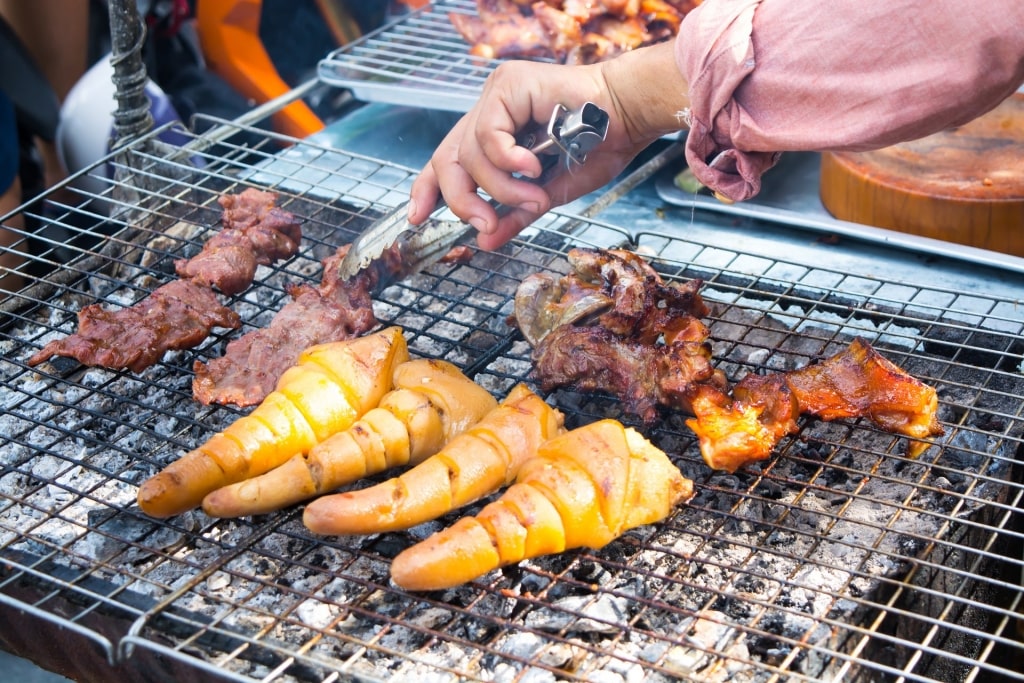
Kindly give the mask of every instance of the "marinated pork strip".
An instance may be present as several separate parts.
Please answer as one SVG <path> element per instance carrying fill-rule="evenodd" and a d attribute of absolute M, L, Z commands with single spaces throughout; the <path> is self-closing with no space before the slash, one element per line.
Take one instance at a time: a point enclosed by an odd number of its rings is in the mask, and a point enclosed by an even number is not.
<path fill-rule="evenodd" d="M 339 278 L 339 266 L 350 245 L 344 245 L 322 262 L 323 272 L 320 284 L 316 287 L 306 284 L 293 285 L 288 290 L 291 300 L 276 313 L 269 326 L 252 331 L 228 343 L 224 355 L 205 364 L 199 361 L 194 362 L 193 397 L 204 404 L 232 404 L 243 407 L 259 404 L 272 390 L 281 374 L 294 363 L 304 349 L 312 345 L 355 338 L 373 329 L 378 323 L 372 309 L 372 291 L 381 278 L 400 272 L 402 268 L 402 256 L 398 245 L 393 245 L 378 258 L 374 267 L 363 270 L 346 282 Z M 458 264 L 468 262 L 473 252 L 464 246 L 455 246 L 440 261 L 444 263 Z"/>
<path fill-rule="evenodd" d="M 251 285 L 258 265 L 267 265 L 290 257 L 297 253 L 301 239 L 300 221 L 295 215 L 276 206 L 277 195 L 273 193 L 249 188 L 238 194 L 221 196 L 218 200 L 224 210 L 222 216 L 222 230 L 205 243 L 200 253 L 190 259 L 180 259 L 174 263 L 178 277 L 190 279 L 214 288 L 229 296 L 242 292 Z"/>
<path fill-rule="evenodd" d="M 251 284 L 258 265 L 289 257 L 297 252 L 301 238 L 300 222 L 293 214 L 276 207 L 277 194 L 249 188 L 238 194 L 220 196 L 223 229 L 208 242 L 196 257 L 174 263 L 180 279 L 160 286 L 145 299 L 128 308 L 109 311 L 96 303 L 79 311 L 77 331 L 62 339 L 52 341 L 27 361 L 32 367 L 54 356 L 71 357 L 86 365 L 116 370 L 126 369 L 139 373 L 159 361 L 166 351 L 192 348 L 207 338 L 214 327 L 237 329 L 241 324 L 239 316 L 222 305 L 211 288 L 215 287 L 227 295 L 238 294 Z"/>
<path fill-rule="evenodd" d="M 175 280 L 159 287 L 143 300 L 128 308 L 109 310 L 98 304 L 86 306 L 78 313 L 78 327 L 75 333 L 48 343 L 28 360 L 29 366 L 35 366 L 54 356 L 71 357 L 86 365 L 118 370 L 123 369 L 140 372 L 159 361 L 166 351 L 191 348 L 202 342 L 215 327 L 235 329 L 241 326 L 239 315 L 222 305 L 212 290 L 191 280 Z"/>
<path fill-rule="evenodd" d="M 224 355 L 205 364 L 199 361 L 194 362 L 193 396 L 203 404 L 232 404 L 244 407 L 258 404 L 272 391 L 282 373 L 295 362 L 303 350 L 312 345 L 354 338 L 371 330 L 377 323 L 372 307 L 371 291 L 378 273 L 369 268 L 348 281 L 339 280 L 338 267 L 348 248 L 346 244 L 334 254 L 323 261 L 323 276 L 317 288 L 306 284 L 294 285 L 288 289 L 292 299 L 276 313 L 269 326 L 249 332 L 227 344 Z"/>

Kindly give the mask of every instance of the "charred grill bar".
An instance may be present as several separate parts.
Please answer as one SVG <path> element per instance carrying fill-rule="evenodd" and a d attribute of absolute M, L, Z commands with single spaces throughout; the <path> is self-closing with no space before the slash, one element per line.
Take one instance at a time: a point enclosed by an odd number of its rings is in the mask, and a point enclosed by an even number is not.
<path fill-rule="evenodd" d="M 0 635 L 5 646 L 81 678 L 268 681 L 423 680 L 979 681 L 1024 680 L 1024 651 L 1017 622 L 1024 607 L 1020 459 L 1024 450 L 1024 279 L 1017 273 L 846 242 L 834 246 L 803 230 L 663 206 L 648 184 L 591 219 L 585 210 L 555 213 L 499 253 L 476 253 L 468 263 L 442 264 L 389 288 L 374 303 L 379 321 L 404 327 L 412 355 L 451 360 L 498 397 L 529 376 L 531 346 L 507 323 L 517 285 L 534 272 L 566 273 L 568 248 L 579 245 L 633 248 L 670 281 L 703 280 L 715 364 L 733 383 L 744 375 L 793 369 L 827 357 L 862 336 L 893 362 L 938 389 L 944 434 L 916 460 L 905 457 L 905 439 L 882 432 L 865 420 L 826 423 L 802 418 L 799 432 L 782 440 L 772 458 L 729 475 L 707 469 L 683 415 L 670 414 L 643 431 L 696 483 L 697 495 L 660 524 L 636 529 L 600 551 L 574 551 L 522 563 L 457 589 L 410 595 L 388 583 L 391 558 L 456 515 L 405 532 L 348 538 L 316 538 L 301 525 L 300 510 L 233 520 L 211 520 L 197 511 L 161 521 L 142 515 L 135 502 L 136 487 L 156 470 L 245 412 L 232 406 L 202 405 L 191 397 L 193 361 L 210 362 L 236 336 L 268 324 L 296 283 L 318 284 L 321 260 L 406 196 L 411 169 L 312 141 L 293 141 L 237 123 L 220 122 L 216 139 L 196 138 L 176 160 L 159 158 L 141 140 L 87 172 L 104 182 L 102 193 L 77 190 L 80 202 L 29 213 L 52 229 L 31 236 L 30 286 L 4 303 L 0 343 Z M 46 343 L 75 329 L 77 312 L 85 305 L 129 306 L 176 277 L 174 261 L 193 256 L 219 228 L 220 197 L 250 187 L 276 192 L 281 208 L 302 218 L 303 237 L 296 257 L 260 267 L 249 290 L 220 299 L 242 317 L 239 331 L 218 330 L 196 349 L 171 352 L 140 373 L 86 368 L 61 357 L 31 368 L 26 361 Z M 616 400 L 560 390 L 548 396 L 574 426 L 603 417 L 624 417 Z M 106 175 L 106 161 L 127 164 L 132 173 Z M 56 229 L 73 239 L 46 241 Z M 85 643 L 83 655 L 61 653 Z"/>

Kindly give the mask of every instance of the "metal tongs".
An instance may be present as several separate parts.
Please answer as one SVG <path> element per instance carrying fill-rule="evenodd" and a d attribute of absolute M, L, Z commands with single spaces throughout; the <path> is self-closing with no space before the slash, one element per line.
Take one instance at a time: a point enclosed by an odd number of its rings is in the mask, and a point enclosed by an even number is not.
<path fill-rule="evenodd" d="M 470 229 L 469 224 L 456 220 L 440 220 L 432 218 L 421 228 L 407 222 L 408 201 L 367 229 L 355 239 L 339 267 L 340 278 L 347 280 L 362 270 L 375 266 L 385 252 L 394 245 L 399 251 L 401 264 L 397 270 L 392 266 L 380 269 L 376 290 L 379 290 L 440 260 Z M 544 185 L 563 172 L 573 172 L 584 163 L 589 152 L 605 139 L 608 126 L 608 113 L 589 101 L 574 111 L 559 105 L 554 109 L 546 127 L 517 134 L 517 143 L 535 153 L 541 160 L 542 174 L 531 182 Z M 492 201 L 500 217 L 510 209 Z M 434 208 L 435 213 L 446 205 L 442 198 Z"/>

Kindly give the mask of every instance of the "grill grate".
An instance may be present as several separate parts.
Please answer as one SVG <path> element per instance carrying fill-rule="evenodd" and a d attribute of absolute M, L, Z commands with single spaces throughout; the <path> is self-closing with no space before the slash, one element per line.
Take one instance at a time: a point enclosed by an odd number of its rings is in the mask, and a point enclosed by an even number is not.
<path fill-rule="evenodd" d="M 302 251 L 291 261 L 261 269 L 254 287 L 229 301 L 250 328 L 265 324 L 284 301 L 286 283 L 319 279 L 318 261 L 404 197 L 412 171 L 301 141 L 283 150 L 278 136 L 238 126 L 238 133 L 209 148 L 200 137 L 175 161 L 146 157 L 132 145 L 27 208 L 39 234 L 22 233 L 29 286 L 5 302 L 0 369 L 0 603 L 92 639 L 116 663 L 148 650 L 233 680 L 516 680 L 889 681 L 1020 680 L 1023 648 L 1015 633 L 1022 600 L 1020 455 L 1024 438 L 1024 349 L 1019 301 L 1000 295 L 886 281 L 866 273 L 794 263 L 559 213 L 498 253 L 477 253 L 469 264 L 440 266 L 383 292 L 375 309 L 382 322 L 404 326 L 413 355 L 450 359 L 499 397 L 529 374 L 528 346 L 505 325 L 517 282 L 536 270 L 563 271 L 569 245 L 629 246 L 647 255 L 668 278 L 704 278 L 716 360 L 733 381 L 746 372 L 793 368 L 832 353 L 860 334 L 913 374 L 938 387 L 946 436 L 916 461 L 902 457 L 902 441 L 861 422 L 806 422 L 770 461 L 730 476 L 708 471 L 679 415 L 647 432 L 697 484 L 698 495 L 660 524 L 634 530 L 602 550 L 570 552 L 524 563 L 450 591 L 411 596 L 388 585 L 388 560 L 438 526 L 432 523 L 401 533 L 354 538 L 315 538 L 305 531 L 298 511 L 216 522 L 197 512 L 158 522 L 145 517 L 134 504 L 137 485 L 157 469 L 238 417 L 240 410 L 201 406 L 191 399 L 191 362 L 217 356 L 230 334 L 215 335 L 196 350 L 173 353 L 140 375 L 85 368 L 60 360 L 30 370 L 24 360 L 51 337 L 74 330 L 76 310 L 87 303 L 128 304 L 172 277 L 172 259 L 196 252 L 219 219 L 218 195 L 252 185 L 280 192 L 283 206 L 305 218 Z M 560 391 L 550 396 L 574 425 L 619 413 L 610 400 Z M 96 620 L 122 624 L 112 634 Z M 108 162 L 131 173 L 108 173 Z"/>
<path fill-rule="evenodd" d="M 466 112 L 474 104 L 487 77 L 500 61 L 471 56 L 468 45 L 448 19 L 448 13 L 477 14 L 475 0 L 441 0 L 331 52 L 318 64 L 318 76 L 321 81 L 336 86 L 350 89 L 356 98 L 364 101 L 416 106 L 448 111 Z"/>

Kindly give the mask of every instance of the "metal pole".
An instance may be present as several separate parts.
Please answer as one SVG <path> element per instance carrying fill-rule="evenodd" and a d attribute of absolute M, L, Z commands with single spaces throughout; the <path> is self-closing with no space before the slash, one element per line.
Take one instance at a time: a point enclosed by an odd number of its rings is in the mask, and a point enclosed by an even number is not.
<path fill-rule="evenodd" d="M 150 103 L 145 91 L 148 76 L 141 55 L 146 35 L 146 28 L 138 11 L 137 0 L 108 0 L 108 8 L 112 46 L 111 60 L 117 105 L 114 115 L 115 147 L 120 146 L 150 131 L 154 125 L 150 109 Z"/>

